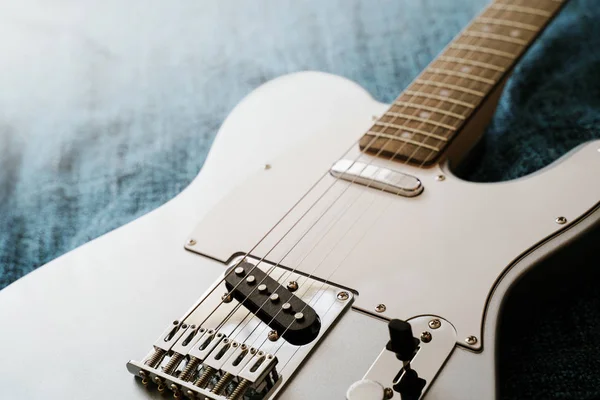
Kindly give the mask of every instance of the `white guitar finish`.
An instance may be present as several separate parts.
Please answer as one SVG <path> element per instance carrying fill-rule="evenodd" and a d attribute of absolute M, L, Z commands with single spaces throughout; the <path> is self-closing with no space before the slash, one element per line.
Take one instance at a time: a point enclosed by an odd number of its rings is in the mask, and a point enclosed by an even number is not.
<path fill-rule="evenodd" d="M 353 306 L 374 314 L 377 304 L 386 304 L 386 311 L 378 314 L 388 318 L 407 319 L 417 315 L 438 315 L 451 321 L 464 345 L 467 337 L 474 336 L 479 339 L 468 346 L 478 350 L 483 344 L 481 338 L 483 316 L 489 295 L 504 270 L 530 248 L 560 230 L 595 206 L 600 198 L 600 185 L 586 185 L 600 169 L 600 155 L 597 142 L 584 146 L 566 158 L 559 168 L 548 168 L 526 177 L 508 182 L 480 184 L 463 181 L 454 177 L 445 165 L 425 169 L 364 155 L 354 146 L 343 158 L 377 165 L 402 172 L 420 179 L 425 188 L 423 193 L 413 198 L 407 198 L 334 178 L 322 173 L 370 126 L 370 115 L 380 111 L 379 104 L 357 106 L 342 97 L 339 114 L 320 103 L 306 105 L 290 90 L 283 89 L 269 96 L 270 103 L 262 104 L 279 117 L 252 118 L 252 128 L 259 131 L 271 129 L 294 137 L 309 131 L 319 133 L 309 141 L 273 161 L 274 169 L 255 174 L 227 196 L 199 224 L 191 236 L 198 244 L 187 248 L 226 262 L 233 254 L 247 252 L 352 289 L 360 294 Z M 254 104 L 250 102 L 239 106 L 241 117 L 228 119 L 223 129 L 242 131 L 249 126 L 245 115 L 257 115 Z M 341 122 L 335 128 L 327 123 L 318 123 L 328 115 L 338 116 Z M 294 205 L 317 180 L 319 184 L 298 205 Z M 278 225 L 265 239 L 261 239 L 274 225 Z M 567 224 L 556 223 L 559 217 L 566 218 Z M 283 215 L 293 206 L 294 210 L 280 221 Z M 446 179 L 436 180 L 442 174 Z"/>
<path fill-rule="evenodd" d="M 385 110 L 385 105 L 375 102 L 364 90 L 344 79 L 318 73 L 303 73 L 283 77 L 260 88 L 232 113 L 220 132 L 201 174 L 184 192 L 162 207 L 132 223 L 89 243 L 35 271 L 0 292 L 0 325 L 3 329 L 0 344 L 0 381 L 3 397 L 9 399 L 135 399 L 162 398 L 156 391 L 147 390 L 125 370 L 125 361 L 145 354 L 167 322 L 181 315 L 223 272 L 223 264 L 184 250 L 182 246 L 199 221 L 228 193 L 254 173 L 263 174 L 274 188 L 285 184 L 272 173 L 291 166 L 294 162 L 275 162 L 277 156 L 297 148 L 298 143 L 315 135 L 325 144 L 337 139 L 347 147 L 356 139 L 357 132 L 368 125 L 370 115 Z M 340 317 L 339 323 L 329 332 L 281 395 L 282 399 L 341 399 L 349 386 L 364 375 L 387 341 L 387 329 L 384 321 L 351 310 Z M 494 348 L 490 345 L 479 353 L 457 347 L 427 395 L 426 399 L 488 399 L 494 397 Z M 570 184 L 587 178 L 592 183 L 600 158 L 595 143 L 583 147 L 581 151 L 558 165 L 557 172 L 549 170 L 537 177 L 553 176 L 552 186 L 567 185 L 572 192 L 563 191 L 572 200 L 559 205 L 574 208 L 557 210 L 542 204 L 553 215 L 560 211 L 571 220 L 593 207 L 583 185 Z M 492 294 L 489 281 L 485 289 L 491 297 L 484 324 L 485 339 L 493 344 L 496 320 L 502 296 L 513 280 L 536 261 L 535 252 L 510 270 Z M 282 126 L 279 119 L 297 112 L 299 108 L 284 110 L 287 103 L 279 103 L 277 112 L 270 106 L 281 98 L 277 93 L 294 94 L 295 102 L 290 108 L 303 104 L 304 115 L 290 124 L 304 127 L 305 136 L 291 135 L 278 129 L 261 129 L 253 121 L 269 120 Z M 530 220 L 519 228 L 543 234 L 519 250 L 519 255 L 556 230 L 553 219 L 546 225 L 537 226 L 538 220 Z M 558 241 L 568 240 L 596 219 L 588 217 L 558 237 Z M 469 186 L 450 176 L 444 184 Z M 272 163 L 272 170 L 263 170 L 264 163 Z M 339 153 L 330 155 L 329 164 L 337 159 Z M 464 280 L 477 281 L 477 276 L 467 276 Z M 423 290 L 430 282 L 419 282 Z M 376 258 L 379 253 L 371 251 L 370 256 Z M 307 168 L 309 161 L 296 168 Z M 428 180 L 425 191 L 434 183 Z M 508 264 L 497 270 L 498 276 Z M 333 136 L 321 136 L 327 131 Z M 435 308 L 430 313 L 440 314 Z"/>

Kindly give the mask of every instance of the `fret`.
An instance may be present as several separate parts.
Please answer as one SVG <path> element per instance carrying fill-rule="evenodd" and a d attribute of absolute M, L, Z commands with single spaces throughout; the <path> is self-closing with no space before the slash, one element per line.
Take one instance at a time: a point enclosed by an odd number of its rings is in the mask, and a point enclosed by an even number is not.
<path fill-rule="evenodd" d="M 539 27 L 534 25 L 525 23 L 507 20 L 496 18 L 482 17 L 478 17 L 474 22 L 493 25 L 497 25 L 504 26 L 512 28 L 522 29 L 530 31 L 535 32 L 539 31 Z"/>
<path fill-rule="evenodd" d="M 450 62 L 483 68 L 491 70 L 502 73 L 506 72 L 506 68 L 501 67 L 496 65 L 484 62 L 477 61 L 463 58 L 442 55 L 438 57 L 438 60 L 443 61 Z"/>
<path fill-rule="evenodd" d="M 460 50 L 464 50 L 482 53 L 487 54 L 494 55 L 507 58 L 512 59 L 516 58 L 516 55 L 506 52 L 486 47 L 479 46 L 459 43 L 453 43 L 448 46 L 448 48 Z"/>
<path fill-rule="evenodd" d="M 488 99 L 493 90 L 499 89 L 499 82 L 503 81 L 519 59 L 567 0 L 493 0 L 491 4 L 465 29 L 446 48 L 395 101 L 387 112 L 377 120 L 371 129 L 359 142 L 361 150 L 406 161 L 419 167 L 430 166 L 450 144 L 455 136 L 461 133 L 467 122 L 483 105 L 488 104 Z"/>
<path fill-rule="evenodd" d="M 550 12 L 536 8 L 515 5 L 509 4 L 504 4 L 492 3 L 489 8 L 492 9 L 504 11 L 515 12 L 533 15 L 549 18 L 553 15 Z"/>
<path fill-rule="evenodd" d="M 369 136 L 374 136 L 378 138 L 384 138 L 392 140 L 400 141 L 412 144 L 413 145 L 431 150 L 437 152 L 441 150 L 437 147 L 420 142 L 407 138 L 392 135 L 380 132 L 369 131 L 365 134 Z"/>
<path fill-rule="evenodd" d="M 462 78 L 491 85 L 495 84 L 495 81 L 490 79 L 484 78 L 474 75 L 467 73 L 459 72 L 451 70 L 431 67 L 427 69 L 427 72 L 440 75 L 445 75 Z"/>
<path fill-rule="evenodd" d="M 380 126 L 388 128 L 393 128 L 398 130 L 411 132 L 416 133 L 442 141 L 446 142 L 448 139 L 445 137 L 441 136 L 422 130 L 392 123 L 388 122 L 377 121 L 374 125 L 376 126 Z M 388 114 L 390 113 L 385 113 Z"/>
<path fill-rule="evenodd" d="M 432 86 L 449 89 L 469 94 L 480 97 L 484 97 L 486 93 L 474 90 L 473 90 L 459 86 L 446 83 L 438 82 L 429 80 L 417 79 L 415 83 L 419 84 Z"/>
<path fill-rule="evenodd" d="M 395 118 L 401 118 L 410 121 L 420 122 L 438 127 L 451 131 L 456 131 L 457 128 L 451 125 L 440 122 L 434 120 L 423 118 L 416 116 L 406 114 L 392 111 L 387 111 L 383 116 L 389 116 Z M 414 133 L 420 133 L 419 131 Z M 416 128 L 410 128 L 413 129 L 418 129 Z"/>
<path fill-rule="evenodd" d="M 449 97 L 446 97 L 433 94 L 416 91 L 409 90 L 405 90 L 404 94 L 411 96 L 417 97 L 421 97 L 430 99 L 437 100 L 453 104 L 462 106 L 468 108 L 474 109 L 476 106 L 473 104 L 458 100 L 453 99 Z"/>
<path fill-rule="evenodd" d="M 424 110 L 432 112 L 449 116 L 460 120 L 464 120 L 465 116 L 451 112 L 439 109 L 439 108 L 422 105 L 414 104 L 407 102 L 399 101 L 395 101 L 393 104 L 398 106 L 419 109 Z"/>
<path fill-rule="evenodd" d="M 515 44 L 522 46 L 528 45 L 528 42 L 524 40 L 509 36 L 490 33 L 482 32 L 468 30 L 463 32 L 463 36 L 474 37 L 485 39 L 501 41 L 508 43 Z"/>

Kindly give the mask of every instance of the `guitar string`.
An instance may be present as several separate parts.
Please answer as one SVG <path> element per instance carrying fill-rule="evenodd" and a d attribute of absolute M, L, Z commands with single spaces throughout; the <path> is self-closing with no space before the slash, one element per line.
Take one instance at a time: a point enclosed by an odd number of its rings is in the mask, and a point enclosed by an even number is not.
<path fill-rule="evenodd" d="M 327 170 L 321 177 L 285 215 L 261 238 L 259 242 L 252 247 L 231 269 L 220 281 L 219 283 L 223 282 L 245 258 L 249 256 L 268 236 L 295 208 L 329 173 Z M 265 255 L 261 257 L 257 264 L 251 269 L 250 273 L 262 263 L 265 259 L 276 247 L 297 225 L 329 191 L 334 185 L 340 181 L 347 172 L 346 169 L 339 177 L 335 177 L 333 182 L 325 190 L 313 204 L 299 218 L 282 237 Z M 184 315 L 182 321 L 187 319 L 204 301 L 211 294 L 219 287 L 218 283 L 205 297 Z M 374 156 L 374 158 L 378 157 L 393 139 L 389 138 L 383 145 L 379 151 Z M 344 194 L 346 190 L 354 184 L 357 178 L 357 176 L 347 183 L 347 185 L 343 192 L 339 195 L 338 200 Z M 377 137 L 373 137 L 366 146 L 365 151 L 371 148 L 373 143 L 377 140 Z M 349 153 L 358 143 L 360 139 L 353 143 L 351 147 L 340 159 Z M 209 318 L 224 301 L 221 301 L 209 315 L 205 319 L 202 324 Z M 360 152 L 352 162 L 353 165 L 363 154 Z M 361 172 L 373 162 L 371 161 L 362 168 Z M 267 272 L 267 275 L 274 270 L 275 266 Z M 414 107 L 402 107 L 403 112 L 408 108 Z M 231 290 L 234 290 L 240 285 L 238 284 Z M 443 81 L 450 78 L 446 76 Z M 330 207 L 334 205 L 333 203 L 325 212 L 327 212 Z M 405 142 L 402 146 L 403 148 L 406 144 Z M 439 74 L 432 74 L 437 76 Z M 395 121 L 396 117 L 392 120 Z"/>
<path fill-rule="evenodd" d="M 358 222 L 366 212 L 365 210 L 362 215 L 358 217 L 358 218 L 346 232 L 342 237 L 330 251 L 322 260 L 319 264 L 311 273 L 306 279 L 306 280 L 310 279 L 310 278 L 315 271 L 316 271 L 323 261 L 327 259 L 328 255 L 333 251 L 345 236 L 352 228 L 356 222 Z M 425 157 L 423 161 L 419 167 L 422 167 L 429 157 L 433 151 L 430 151 L 430 154 L 426 157 Z M 496 80 L 497 78 L 499 84 L 499 77 L 496 77 L 495 75 L 499 74 L 498 73 L 502 74 L 502 73 L 498 71 L 493 73 Z M 255 329 L 256 330 L 260 325 L 259 323 L 251 333 L 246 336 L 250 337 L 253 333 Z M 367 210 L 369 209 L 372 204 L 375 200 L 375 198 L 374 197 L 371 203 L 367 208 Z M 439 101 L 436 106 L 437 107 L 441 105 L 442 105 L 443 101 Z M 305 293 L 311 288 L 313 284 L 312 283 L 305 291 Z M 451 106 L 450 111 L 454 111 L 455 105 Z M 406 163 L 408 163 L 412 158 L 412 156 L 411 156 L 407 159 Z M 242 330 L 238 330 L 238 334 L 236 334 L 236 338 L 243 330 L 242 328 Z M 282 282 L 278 285 L 280 286 L 287 279 L 283 279 L 281 280 Z M 357 200 L 356 198 L 355 200 L 348 208 L 352 206 Z M 469 58 L 469 53 L 473 53 L 474 52 L 469 52 L 465 58 Z M 474 44 L 472 40 L 470 39 L 469 38 L 470 44 Z M 470 29 L 471 25 L 471 23 L 466 29 L 464 30 Z M 385 187 L 380 190 L 384 191 L 387 186 L 386 184 Z M 246 326 L 250 323 L 252 319 L 246 323 Z M 295 271 L 291 271 L 288 276 L 292 274 Z M 445 116 L 444 116 L 440 122 L 442 122 L 445 118 Z M 298 266 L 299 266 L 306 257 L 301 261 L 300 262 Z M 449 62 L 444 62 L 447 66 Z M 419 127 L 424 124 L 422 122 L 419 126 Z M 338 267 L 343 264 L 341 262 L 338 266 Z M 416 151 L 419 149 L 418 147 L 414 150 Z M 342 211 L 341 215 L 345 214 Z M 339 219 L 334 222 L 334 224 L 339 220 Z M 318 240 L 315 245 L 319 243 Z M 267 299 L 263 305 L 268 301 Z M 463 80 L 463 79 L 460 79 L 459 82 Z M 324 282 L 321 287 L 325 284 Z M 303 278 L 301 276 L 299 279 Z M 242 319 L 242 323 L 243 321 L 245 319 Z M 468 79 L 469 78 L 464 78 L 464 79 Z M 263 307 L 261 305 L 261 307 L 259 309 Z M 304 310 L 305 306 L 302 310 Z M 280 310 L 279 312 L 276 314 L 279 314 Z M 496 85 L 497 83 L 493 84 Z M 371 184 L 369 183 L 370 184 L 366 186 L 368 186 Z M 273 320 L 272 318 L 271 323 Z M 486 61 L 488 61 L 487 58 Z M 425 139 L 428 140 L 428 139 L 429 138 Z M 395 156 L 392 157 L 395 158 Z M 325 281 L 328 282 L 328 281 L 329 280 Z M 360 195 L 359 198 L 361 197 Z M 238 326 L 239 328 L 239 323 Z M 237 331 L 237 326 L 236 329 Z"/>
<path fill-rule="evenodd" d="M 443 102 L 439 102 L 438 105 L 439 105 Z M 454 107 L 455 106 L 452 106 L 452 110 Z M 411 160 L 409 159 L 408 159 L 407 162 Z M 419 149 L 417 147 L 417 149 L 415 151 Z M 463 79 L 459 80 L 462 81 L 462 80 Z M 427 159 L 428 158 L 424 159 L 427 160 Z M 276 264 L 279 265 L 279 264 L 280 263 Z M 468 54 L 467 57 L 468 59 Z M 447 63 L 446 62 L 446 64 L 447 64 Z M 427 140 L 427 139 L 426 138 L 426 140 Z M 394 158 L 395 158 L 395 157 L 394 156 Z M 343 215 L 343 214 L 342 213 L 342 215 Z M 285 257 L 285 256 L 284 255 L 284 257 Z M 270 271 L 269 270 L 269 272 L 270 272 Z M 261 280 L 261 282 L 262 282 L 262 281 Z M 281 283 L 280 284 L 281 286 Z M 242 302 L 243 302 L 243 301 L 242 300 Z M 263 304 L 264 306 L 264 303 Z M 262 308 L 262 307 L 261 306 L 261 308 Z M 248 321 L 248 323 L 249 323 L 249 322 Z"/>
<path fill-rule="evenodd" d="M 282 366 L 280 370 L 284 370 L 287 365 L 294 357 L 297 353 L 303 346 L 299 346 L 289 357 L 287 362 Z M 285 344 L 284 340 L 282 343 L 279 347 L 275 352 L 275 355 Z M 325 313 L 324 315 L 326 315 L 329 311 L 335 302 L 335 300 Z M 319 300 L 325 292 L 323 291 L 317 300 Z M 364 233 L 361 239 L 365 237 L 367 233 Z M 387 205 L 386 209 L 388 208 L 391 203 L 391 202 Z M 306 304 L 308 304 L 313 301 L 312 299 Z M 561 2 L 561 7 L 564 3 L 565 2 Z M 263 346 L 265 342 L 266 341 L 263 341 Z M 536 4 L 540 4 L 539 2 Z M 291 324 L 287 327 L 291 326 Z M 317 291 L 315 294 L 318 293 Z M 560 10 L 560 5 L 559 8 Z M 314 294 L 313 297 L 314 299 Z"/>
<path fill-rule="evenodd" d="M 362 154 L 359 154 L 359 158 L 361 155 Z M 411 160 L 409 159 L 408 159 L 407 162 Z M 440 104 L 443 102 L 438 103 Z M 463 79 L 459 80 L 462 81 L 462 80 Z M 428 140 L 427 137 L 426 140 Z M 425 160 L 427 160 L 426 158 Z M 447 62 L 446 61 L 446 63 L 447 63 Z M 444 80 L 445 82 L 445 79 Z M 443 81 L 442 80 L 442 82 L 443 82 Z M 418 112 L 418 109 L 417 110 Z M 413 115 L 414 115 L 414 114 L 413 113 Z M 384 146 L 385 148 L 385 145 Z M 417 149 L 418 151 L 418 148 Z M 395 156 L 394 157 L 395 159 Z M 412 157 L 411 156 L 411 158 L 412 158 Z M 263 256 L 263 258 L 264 258 L 264 257 Z M 243 261 L 243 258 L 242 259 Z M 239 266 L 239 263 L 238 264 Z M 257 265 L 258 265 L 258 264 L 257 263 Z"/>
<path fill-rule="evenodd" d="M 342 210 L 338 216 L 338 218 L 330 224 L 329 228 L 323 237 L 327 235 L 329 232 L 341 218 L 346 210 L 351 207 L 361 198 L 364 193 L 363 191 L 358 197 L 358 198 L 353 199 L 355 200 L 347 206 L 346 209 Z M 233 316 L 233 314 L 238 308 L 242 306 L 245 300 L 253 293 L 257 290 L 258 286 L 255 286 L 253 290 L 242 300 L 232 312 L 229 317 L 224 320 L 221 324 L 220 326 L 221 326 L 227 322 L 228 322 L 229 318 Z M 266 273 L 268 274 L 275 269 L 273 268 L 276 267 L 280 265 L 283 260 L 295 247 L 295 245 L 299 244 L 301 240 L 306 236 L 304 234 L 295 244 L 282 258 L 277 264 Z M 403 148 L 406 144 L 407 143 L 403 143 L 403 144 L 395 153 L 390 159 L 394 159 L 397 155 Z M 278 286 L 275 290 L 279 289 L 285 281 L 287 279 L 281 279 L 280 277 L 280 282 L 278 282 Z M 233 332 L 238 331 L 238 335 L 241 331 L 237 329 L 239 328 L 240 324 L 242 324 L 245 319 L 245 318 L 240 321 L 240 322 Z M 302 262 L 301 260 L 299 264 L 292 271 L 288 273 L 288 276 L 295 272 L 299 266 Z M 306 254 L 305 258 L 307 257 L 315 246 L 319 244 L 319 241 L 316 241 L 312 249 Z M 259 310 L 263 308 L 263 306 L 270 300 L 266 299 L 259 308 Z M 450 77 L 446 75 L 445 75 L 441 83 L 443 83 L 448 79 L 450 79 Z M 310 231 L 316 223 L 315 222 L 305 233 L 306 234 L 310 232 Z M 413 157 L 409 157 L 406 161 L 406 163 L 410 162 L 412 158 Z M 371 187 L 370 186 L 373 181 L 372 179 L 367 185 L 367 187 Z M 245 324 L 247 325 L 252 322 L 252 318 Z M 311 276 L 315 272 L 317 268 L 315 268 L 311 274 L 308 276 Z M 449 62 L 443 62 L 444 64 L 449 65 Z M 258 283 L 259 284 L 263 282 L 265 278 Z M 422 123 L 418 126 L 420 127 L 424 124 Z M 413 97 L 415 96 L 411 96 L 411 100 Z M 418 112 L 418 106 L 416 112 Z M 417 115 L 413 114 L 411 115 L 415 116 Z M 327 229 L 327 226 L 323 227 Z M 415 107 L 411 107 L 409 108 L 413 108 Z M 441 101 L 440 103 L 437 104 L 441 104 Z M 317 265 L 320 266 L 321 264 Z M 251 271 L 254 270 L 253 268 Z M 471 53 L 473 52 L 468 52 Z M 461 97 L 462 99 L 462 94 Z M 426 158 L 425 161 L 427 160 Z M 237 338 L 237 333 L 236 336 Z"/>
<path fill-rule="evenodd" d="M 352 252 L 349 252 L 344 258 L 328 278 L 328 279 L 323 282 L 322 283 L 318 290 L 316 290 L 312 297 L 306 304 L 300 312 L 304 311 L 305 308 L 311 303 L 312 303 L 316 295 L 320 293 L 319 297 L 317 301 L 323 296 L 326 291 L 322 291 L 323 286 L 329 282 L 329 278 L 335 273 L 340 266 L 344 264 L 344 262 L 347 258 Z M 365 237 L 367 233 L 372 227 L 377 219 L 380 218 L 387 209 L 392 204 L 392 200 L 390 200 L 379 216 L 363 234 L 357 243 L 358 244 Z M 283 368 L 288 364 L 291 359 L 295 354 L 302 346 L 300 346 L 290 357 L 286 363 Z M 314 284 L 311 284 L 304 292 L 304 294 L 300 296 L 301 298 L 311 289 Z M 285 343 L 282 339 L 282 343 L 279 347 L 275 352 L 275 355 Z M 284 332 L 285 333 L 293 323 L 293 321 L 286 329 Z M 264 339 L 263 342 L 259 348 L 263 346 L 267 339 Z M 335 299 L 334 301 L 328 310 L 335 304 Z M 525 51 L 527 49 L 521 49 L 521 53 Z M 472 40 L 470 44 L 475 44 Z M 537 5 L 541 4 L 538 1 Z M 494 75 L 498 75 L 495 72 Z M 500 79 L 498 77 L 494 79 Z M 372 201 L 370 207 L 374 201 Z M 324 314 L 325 316 L 328 311 Z M 363 216 L 361 215 L 359 219 Z M 328 258 L 326 256 L 324 259 Z M 308 280 L 309 278 L 305 279 Z M 283 336 L 283 334 L 280 335 Z"/>

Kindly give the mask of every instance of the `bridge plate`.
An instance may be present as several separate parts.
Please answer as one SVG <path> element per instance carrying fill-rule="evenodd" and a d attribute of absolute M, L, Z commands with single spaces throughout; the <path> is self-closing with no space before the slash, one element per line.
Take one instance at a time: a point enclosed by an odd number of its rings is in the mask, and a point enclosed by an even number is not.
<path fill-rule="evenodd" d="M 350 307 L 354 298 L 352 293 L 328 283 L 317 280 L 305 275 L 247 257 L 238 257 L 231 262 L 229 271 L 233 274 L 239 265 L 244 265 L 248 277 L 253 268 L 259 269 L 303 302 L 315 311 L 320 321 L 320 330 L 315 339 L 305 345 L 294 345 L 285 340 L 285 333 L 275 330 L 253 313 L 228 290 L 224 278 L 217 281 L 183 317 L 172 322 L 154 344 L 151 350 L 142 361 L 130 361 L 127 365 L 129 372 L 141 378 L 143 384 L 157 384 L 159 391 L 172 390 L 175 394 L 189 397 L 198 396 L 214 400 L 236 399 L 240 400 L 249 395 L 254 399 L 269 399 L 278 393 L 313 348 L 341 314 Z M 274 300 L 267 294 L 266 301 L 280 304 L 283 312 L 301 314 L 305 310 L 291 310 L 281 298 Z M 260 282 L 255 282 L 256 290 L 266 291 Z M 272 293 L 281 293 L 281 289 L 270 287 Z M 303 321 L 302 315 L 298 315 L 298 321 Z"/>

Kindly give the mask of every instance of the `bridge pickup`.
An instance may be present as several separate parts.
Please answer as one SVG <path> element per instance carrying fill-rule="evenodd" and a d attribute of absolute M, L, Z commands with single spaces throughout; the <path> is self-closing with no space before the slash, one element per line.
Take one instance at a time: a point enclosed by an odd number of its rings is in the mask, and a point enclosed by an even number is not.
<path fill-rule="evenodd" d="M 260 269 L 249 263 L 243 262 L 229 268 L 226 273 L 225 284 L 231 295 L 253 313 L 291 344 L 301 346 L 309 343 L 318 337 L 321 326 L 321 322 L 315 310 L 287 288 Z"/>
<path fill-rule="evenodd" d="M 405 197 L 413 197 L 419 195 L 423 190 L 423 186 L 420 180 L 413 176 L 389 169 L 378 166 L 350 160 L 344 159 L 338 161 L 331 167 L 330 171 L 331 175 L 337 178 L 374 188 Z"/>

